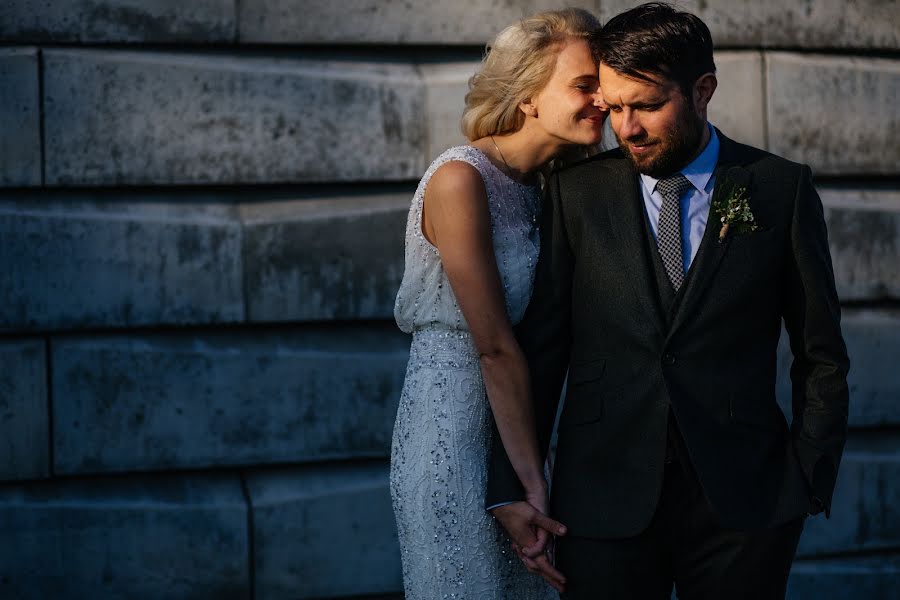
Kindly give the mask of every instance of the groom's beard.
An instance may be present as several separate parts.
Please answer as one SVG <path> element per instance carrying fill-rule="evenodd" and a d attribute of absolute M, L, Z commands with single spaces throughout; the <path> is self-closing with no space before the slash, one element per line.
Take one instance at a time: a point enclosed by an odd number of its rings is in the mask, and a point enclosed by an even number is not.
<path fill-rule="evenodd" d="M 646 134 L 630 137 L 624 141 L 635 144 L 656 144 L 654 153 L 648 156 L 637 156 L 631 153 L 628 144 L 623 142 L 622 138 L 617 137 L 622 150 L 631 161 L 637 171 L 657 179 L 673 174 L 687 165 L 699 151 L 699 145 L 702 139 L 703 129 L 706 125 L 704 120 L 698 117 L 693 111 L 688 109 L 682 113 L 672 129 L 662 136 L 658 137 L 651 137 Z"/>

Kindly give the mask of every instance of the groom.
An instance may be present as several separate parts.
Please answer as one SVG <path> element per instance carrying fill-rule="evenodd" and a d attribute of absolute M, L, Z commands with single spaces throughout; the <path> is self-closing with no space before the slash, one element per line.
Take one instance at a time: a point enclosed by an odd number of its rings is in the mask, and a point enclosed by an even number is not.
<path fill-rule="evenodd" d="M 806 515 L 828 511 L 847 430 L 848 365 L 821 203 L 813 187 L 809 168 L 733 141 L 707 123 L 707 106 L 717 86 L 710 31 L 696 16 L 654 2 L 614 17 L 594 39 L 603 99 L 621 147 L 552 174 L 543 208 L 541 249 L 534 294 L 518 335 L 530 365 L 540 444 L 546 452 L 563 382 L 568 371 L 567 395 L 558 426 L 558 444 L 551 495 L 552 516 L 569 529 L 557 542 L 556 566 L 565 576 L 566 599 L 669 599 L 673 582 L 681 599 L 781 599 Z M 555 526 L 527 504 L 500 442 L 495 443 L 486 505 L 509 532 L 527 566 L 562 583 L 534 536 L 535 526 Z M 789 426 L 775 402 L 776 350 L 783 320 L 794 356 L 792 418 Z"/>

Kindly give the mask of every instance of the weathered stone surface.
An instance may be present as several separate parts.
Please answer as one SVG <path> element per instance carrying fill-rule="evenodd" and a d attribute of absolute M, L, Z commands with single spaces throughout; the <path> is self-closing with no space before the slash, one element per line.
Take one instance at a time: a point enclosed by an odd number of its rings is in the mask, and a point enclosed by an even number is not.
<path fill-rule="evenodd" d="M 847 382 L 850 390 L 849 421 L 851 427 L 879 427 L 900 425 L 900 372 L 897 368 L 897 358 L 900 354 L 900 314 L 891 311 L 857 310 L 845 309 L 842 316 L 842 330 L 851 364 Z M 784 413 L 790 415 L 791 385 L 789 374 L 792 358 L 788 345 L 786 332 L 782 332 L 779 349 L 777 394 Z"/>
<path fill-rule="evenodd" d="M 249 204 L 241 210 L 244 223 L 244 257 L 249 321 L 264 321 L 376 318 L 392 319 L 396 294 L 403 274 L 404 231 L 407 214 L 413 191 L 389 195 L 343 197 L 328 199 Z"/>
<path fill-rule="evenodd" d="M 3 240 L 0 258 L 6 276 L 0 280 L 0 292 L 5 300 L 0 306 L 0 327 L 9 330 L 222 322 L 241 320 L 244 314 L 240 259 L 240 227 L 237 218 L 230 218 L 228 208 L 211 203 L 169 202 L 170 198 L 141 196 L 137 202 L 121 203 L 121 197 L 97 194 L 68 194 L 63 196 L 9 196 L 0 203 L 0 236 Z"/>
<path fill-rule="evenodd" d="M 757 52 L 717 52 L 714 57 L 717 69 L 718 86 L 709 107 L 709 120 L 731 139 L 760 148 L 766 148 L 763 88 L 762 81 L 762 61 L 761 54 Z"/>
<path fill-rule="evenodd" d="M 858 600 L 862 598 L 874 600 L 886 600 L 900 597 L 900 556 L 890 556 L 847 558 L 826 560 L 800 561 L 794 562 L 788 584 L 787 600 L 807 600 L 816 599 L 841 600 Z"/>
<path fill-rule="evenodd" d="M 42 339 L 0 340 L 0 441 L 0 479 L 23 479 L 43 477 L 49 474 L 49 446 L 48 429 L 49 421 L 46 374 L 45 343 Z"/>
<path fill-rule="evenodd" d="M 741 0 L 682 0 L 676 5 L 699 16 L 709 27 L 716 47 L 738 47 L 867 48 L 895 49 L 900 47 L 900 26 L 896 17 L 897 7 L 895 0 L 855 0 L 844 2 L 829 0 L 807 0 L 803 2 L 787 3 L 780 0 L 759 0 L 755 3 Z M 603 23 L 624 10 L 642 3 L 642 0 L 602 0 L 600 13 Z"/>
<path fill-rule="evenodd" d="M 480 67 L 480 62 L 458 62 L 460 63 L 424 64 L 419 67 L 425 82 L 426 90 L 426 110 L 428 117 L 428 137 L 427 158 L 430 162 L 446 149 L 453 146 L 468 143 L 460 128 L 460 122 L 465 104 L 464 100 L 468 89 L 468 80 Z"/>
<path fill-rule="evenodd" d="M 240 4 L 240 39 L 244 42 L 273 43 L 297 42 L 306 43 L 385 43 L 484 44 L 504 27 L 518 18 L 542 10 L 559 8 L 559 4 L 538 0 L 517 0 L 513 2 L 477 2 L 469 0 L 448 5 L 369 0 L 355 0 L 334 4 L 319 3 L 312 0 L 259 0 Z M 760 47 L 831 47 L 896 49 L 900 44 L 900 32 L 895 19 L 896 7 L 893 2 L 882 0 L 858 0 L 851 2 L 834 2 L 830 0 L 812 0 L 796 6 L 773 0 L 758 2 L 685 0 L 678 5 L 700 16 L 710 28 L 717 46 Z M 581 0 L 567 4 L 589 9 L 606 21 L 616 14 L 638 4 L 641 0 Z"/>
<path fill-rule="evenodd" d="M 769 149 L 776 154 L 811 165 L 816 174 L 872 174 L 895 175 L 900 169 L 900 121 L 897 117 L 896 107 L 900 101 L 900 61 L 889 59 L 802 55 L 780 52 L 766 53 L 768 135 Z"/>
<path fill-rule="evenodd" d="M 449 3 L 412 2 L 397 0 L 348 0 L 333 4 L 309 0 L 256 0 L 240 3 L 239 18 L 240 42 L 274 43 L 411 43 L 444 44 L 484 44 L 506 26 L 527 15 L 544 10 L 560 8 L 561 4 L 546 0 L 481 1 L 466 0 Z M 575 0 L 566 5 L 587 8 L 597 15 L 601 0 Z"/>
<path fill-rule="evenodd" d="M 900 298 L 900 189 L 851 189 L 836 187 L 826 187 L 820 191 L 826 214 L 830 245 L 839 295 L 843 301 L 856 300 L 887 300 Z"/>
<path fill-rule="evenodd" d="M 53 340 L 52 346 L 53 374 L 55 471 L 61 474 L 295 462 L 339 458 L 387 456 L 408 350 L 408 338 L 390 325 L 360 327 L 307 328 L 277 333 L 259 329 L 246 333 L 148 335 L 139 337 L 109 336 Z"/>
<path fill-rule="evenodd" d="M 38 74 L 38 50 L 31 48 L 0 49 L 0 122 L 2 126 L 0 137 L 0 186 L 40 186 L 42 181 L 41 164 L 40 104 Z"/>
<path fill-rule="evenodd" d="M 386 464 L 365 464 L 282 470 L 247 477 L 253 514 L 256 596 L 259 600 L 283 598 L 332 598 L 402 591 L 400 557 L 388 485 L 388 469 Z"/>
<path fill-rule="evenodd" d="M 0 597 L 24 600 L 41 600 L 52 598 L 131 599 L 135 600 L 167 598 L 234 599 L 249 597 L 249 553 L 247 508 L 238 477 L 173 475 L 167 477 L 75 480 L 2 487 L 0 491 L 0 529 L 4 542 L 0 551 Z"/>
<path fill-rule="evenodd" d="M 63 2 L 38 2 L 34 0 L 5 0 L 0 7 L 0 41 L 11 42 L 183 42 L 232 42 L 236 36 L 235 0 L 192 0 L 188 3 L 181 0 L 67 0 Z"/>
<path fill-rule="evenodd" d="M 843 456 L 833 499 L 830 519 L 821 518 L 811 518 L 807 520 L 798 550 L 798 556 L 804 557 L 895 548 L 900 544 L 900 443 L 895 441 L 892 448 L 886 447 L 869 450 L 854 450 L 850 443 Z"/>
<path fill-rule="evenodd" d="M 321 61 L 251 57 L 81 50 L 46 50 L 45 55 L 45 101 L 46 181 L 48 185 L 174 184 L 397 180 L 418 177 L 424 169 L 425 141 L 424 86 L 412 66 L 382 62 Z"/>

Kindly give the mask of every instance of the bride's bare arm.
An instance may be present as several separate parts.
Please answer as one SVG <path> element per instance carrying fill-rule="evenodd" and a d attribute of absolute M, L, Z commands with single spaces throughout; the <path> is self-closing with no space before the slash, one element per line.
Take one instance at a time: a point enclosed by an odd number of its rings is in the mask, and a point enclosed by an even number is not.
<path fill-rule="evenodd" d="M 439 168 L 432 177 L 426 190 L 422 228 L 427 238 L 438 248 L 443 266 L 479 353 L 481 369 L 488 399 L 503 443 L 511 463 L 529 496 L 542 497 L 546 494 L 546 485 L 537 444 L 528 371 L 525 358 L 516 341 L 507 316 L 503 292 L 493 248 L 488 200 L 481 176 L 475 168 L 465 162 L 451 161 Z"/>

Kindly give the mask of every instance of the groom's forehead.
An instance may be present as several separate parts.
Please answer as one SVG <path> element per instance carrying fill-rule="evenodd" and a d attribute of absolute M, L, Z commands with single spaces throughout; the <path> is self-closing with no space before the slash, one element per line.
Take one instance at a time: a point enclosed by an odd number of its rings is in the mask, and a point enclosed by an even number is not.
<path fill-rule="evenodd" d="M 610 96 L 618 97 L 623 96 L 651 96 L 668 94 L 676 84 L 658 75 L 647 73 L 636 75 L 618 72 L 606 66 L 601 63 L 599 71 L 599 80 L 601 91 L 607 101 L 614 100 Z"/>

